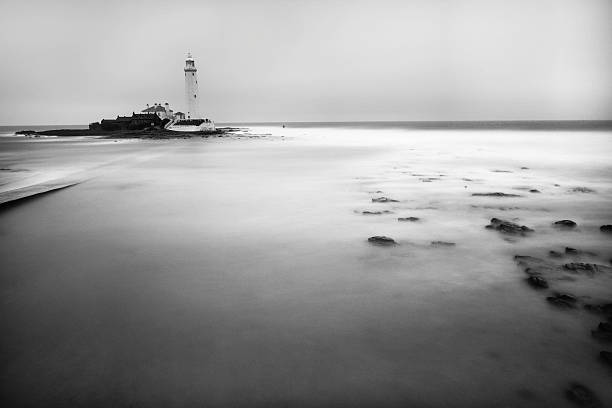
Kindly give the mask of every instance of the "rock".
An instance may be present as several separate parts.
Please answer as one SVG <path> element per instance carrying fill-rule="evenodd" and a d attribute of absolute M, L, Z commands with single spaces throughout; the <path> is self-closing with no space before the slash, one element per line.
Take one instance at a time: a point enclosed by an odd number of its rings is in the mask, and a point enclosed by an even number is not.
<path fill-rule="evenodd" d="M 397 220 L 401 222 L 415 222 L 420 220 L 420 218 L 416 217 L 401 217 L 397 219 Z"/>
<path fill-rule="evenodd" d="M 595 193 L 595 190 L 585 187 L 575 187 L 569 190 L 570 192 L 581 193 Z"/>
<path fill-rule="evenodd" d="M 533 232 L 533 230 L 523 225 L 523 226 L 507 221 L 495 218 L 490 219 L 490 225 L 488 225 L 484 228 L 493 229 L 504 233 L 511 234 L 516 234 L 525 235 L 530 232 Z"/>
<path fill-rule="evenodd" d="M 397 200 L 392 199 L 385 197 L 379 197 L 377 198 L 372 198 L 372 202 L 379 203 L 396 202 L 400 202 Z"/>
<path fill-rule="evenodd" d="M 552 250 L 549 251 L 549 256 L 555 258 L 562 258 L 564 255 L 562 253 Z"/>
<path fill-rule="evenodd" d="M 612 233 L 612 225 L 603 225 L 600 227 L 600 231 L 606 233 Z"/>
<path fill-rule="evenodd" d="M 493 169 L 495 170 L 491 170 L 491 172 L 502 173 L 511 173 L 513 172 L 509 170 L 505 170 Z"/>
<path fill-rule="evenodd" d="M 432 246 L 441 247 L 446 247 L 455 246 L 456 244 L 452 242 L 438 241 L 433 241 L 429 244 Z"/>
<path fill-rule="evenodd" d="M 375 236 L 368 238 L 368 242 L 378 245 L 385 245 L 387 246 L 392 245 L 396 245 L 397 243 L 395 240 L 389 237 L 383 236 Z"/>
<path fill-rule="evenodd" d="M 490 193 L 473 193 L 472 196 L 477 196 L 496 197 L 522 197 L 521 195 L 504 193 L 502 192 L 492 192 Z"/>
<path fill-rule="evenodd" d="M 608 351 L 600 351 L 600 359 L 606 364 L 612 367 L 612 352 Z"/>
<path fill-rule="evenodd" d="M 574 382 L 569 384 L 568 388 L 566 388 L 565 394 L 568 399 L 575 404 L 583 407 L 596 408 L 602 406 L 597 396 L 590 389 L 580 383 Z"/>
<path fill-rule="evenodd" d="M 557 227 L 566 228 L 575 228 L 577 225 L 574 221 L 570 220 L 559 220 L 561 221 L 557 221 L 553 222 L 553 226 Z"/>
<path fill-rule="evenodd" d="M 529 192 L 532 193 L 540 193 L 540 191 L 536 189 L 530 189 Z"/>
<path fill-rule="evenodd" d="M 526 167 L 522 167 L 519 169 L 523 170 L 527 170 L 530 168 Z"/>
<path fill-rule="evenodd" d="M 571 308 L 575 308 L 577 300 L 573 295 L 567 294 L 562 294 L 558 293 L 553 296 L 550 296 L 546 298 L 547 301 L 557 307 L 566 309 Z"/>
<path fill-rule="evenodd" d="M 548 288 L 548 282 L 543 278 L 539 276 L 533 275 L 535 276 L 529 276 L 527 279 L 527 283 L 531 286 L 537 289 L 541 289 Z"/>
<path fill-rule="evenodd" d="M 380 211 L 373 211 L 365 210 L 367 211 L 362 211 L 362 214 L 365 215 L 379 215 L 392 213 L 392 212 L 388 210 Z"/>

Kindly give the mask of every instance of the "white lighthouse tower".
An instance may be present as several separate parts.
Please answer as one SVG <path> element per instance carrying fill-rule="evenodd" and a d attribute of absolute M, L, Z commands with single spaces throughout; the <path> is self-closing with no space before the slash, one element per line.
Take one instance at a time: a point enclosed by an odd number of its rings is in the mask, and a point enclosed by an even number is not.
<path fill-rule="evenodd" d="M 187 56 L 184 69 L 185 75 L 185 90 L 187 110 L 187 119 L 193 119 L 200 118 L 199 103 L 199 97 L 197 75 L 197 70 L 193 58 L 189 52 Z"/>
<path fill-rule="evenodd" d="M 206 132 L 215 130 L 214 122 L 209 119 L 203 117 L 199 108 L 199 96 L 197 72 L 193 58 L 189 52 L 186 59 L 184 71 L 185 79 L 185 91 L 187 110 L 186 119 L 175 118 L 166 125 L 166 129 L 175 131 L 186 132 Z"/>

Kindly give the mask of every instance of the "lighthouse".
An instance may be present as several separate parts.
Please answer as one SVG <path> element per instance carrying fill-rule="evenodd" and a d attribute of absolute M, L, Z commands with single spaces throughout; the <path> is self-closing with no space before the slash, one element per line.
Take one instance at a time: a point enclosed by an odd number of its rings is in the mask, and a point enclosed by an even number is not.
<path fill-rule="evenodd" d="M 194 119 L 202 117 L 199 110 L 199 97 L 197 75 L 197 70 L 193 59 L 190 53 L 188 53 L 186 58 L 184 71 L 185 73 L 185 89 L 187 112 L 187 119 Z"/>
<path fill-rule="evenodd" d="M 214 132 L 216 128 L 214 122 L 203 115 L 199 108 L 199 97 L 197 71 L 193 58 L 189 52 L 186 59 L 184 71 L 185 79 L 185 92 L 187 113 L 181 117 L 179 112 L 176 113 L 171 121 L 166 124 L 165 129 L 173 131 L 194 133 L 205 132 Z"/>

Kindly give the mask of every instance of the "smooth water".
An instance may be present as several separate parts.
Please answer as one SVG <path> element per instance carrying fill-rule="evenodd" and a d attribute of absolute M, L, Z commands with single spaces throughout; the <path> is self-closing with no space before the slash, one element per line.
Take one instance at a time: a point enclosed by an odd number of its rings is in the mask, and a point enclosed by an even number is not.
<path fill-rule="evenodd" d="M 512 260 L 515 254 L 545 255 L 549 250 L 572 246 L 599 253 L 587 261 L 610 265 L 612 238 L 599 232 L 599 225 L 612 223 L 612 134 L 608 132 L 457 131 L 359 127 L 261 127 L 251 131 L 272 135 L 256 139 L 233 138 L 144 141 L 0 138 L 0 192 L 60 177 L 82 178 L 83 183 L 0 212 L 0 265 L 1 399 L 17 406 L 308 406 L 512 407 L 571 406 L 563 391 L 574 380 L 591 388 L 605 404 L 612 404 L 611 372 L 596 357 L 606 346 L 589 337 L 600 318 L 580 310 L 557 310 L 523 281 L 525 276 Z M 611 276 L 568 282 L 566 289 L 594 301 L 612 301 Z M 492 216 L 513 220 L 536 229 L 536 234 L 509 242 L 500 233 L 483 228 Z M 366 242 L 371 235 L 389 235 L 400 243 L 394 247 L 377 247 Z M 551 222 L 567 218 L 579 223 L 577 232 L 552 229 Z M 472 197 L 471 193 L 497 191 L 520 194 L 517 198 Z M 400 201 L 396 203 L 372 203 L 370 199 L 383 195 Z M 430 241 L 455 241 L 455 247 L 431 247 Z M 396 217 L 419 216 L 419 223 L 398 222 Z M 572 193 L 571 187 L 590 187 L 596 193 Z M 363 210 L 390 210 L 392 214 L 362 215 Z"/>

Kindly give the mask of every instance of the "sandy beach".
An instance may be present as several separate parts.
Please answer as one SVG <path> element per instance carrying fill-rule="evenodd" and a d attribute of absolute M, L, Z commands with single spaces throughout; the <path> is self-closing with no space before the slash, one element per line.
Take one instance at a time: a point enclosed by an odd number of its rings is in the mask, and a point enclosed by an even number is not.
<path fill-rule="evenodd" d="M 92 138 L 50 138 L 0 137 L 0 194 L 41 183 L 72 180 L 76 185 L 0 210 L 0 267 L 1 397 L 15 406 L 132 406 L 136 407 L 233 406 L 572 407 L 583 386 L 598 406 L 612 406 L 611 367 L 599 354 L 612 349 L 609 333 L 597 326 L 611 317 L 602 305 L 612 304 L 612 235 L 599 228 L 612 223 L 612 135 L 610 131 L 418 130 L 394 126 L 358 125 L 250 126 L 252 137 L 196 138 L 172 140 L 107 140 Z M 493 217 L 534 231 L 498 230 Z M 385 246 L 367 240 L 376 235 L 392 238 Z M 576 226 L 552 223 L 572 220 Z"/>

